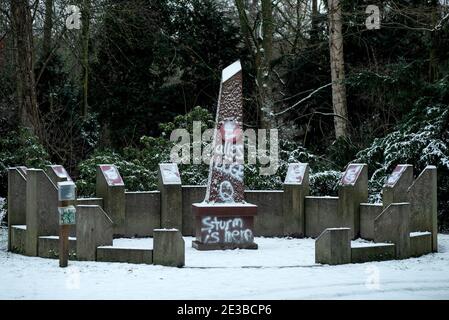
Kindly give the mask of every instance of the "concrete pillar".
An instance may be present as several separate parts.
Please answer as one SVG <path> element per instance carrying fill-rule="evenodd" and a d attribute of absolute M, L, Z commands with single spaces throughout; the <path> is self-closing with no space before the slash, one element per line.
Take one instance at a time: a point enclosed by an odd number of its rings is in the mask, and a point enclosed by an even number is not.
<path fill-rule="evenodd" d="M 334 265 L 344 264 L 351 263 L 351 239 L 350 237 L 351 233 L 349 228 L 329 228 L 324 231 L 315 241 L 315 259 L 316 263 Z"/>
<path fill-rule="evenodd" d="M 159 265 L 177 267 L 183 267 L 185 264 L 185 244 L 181 232 L 175 229 L 155 229 L 153 236 L 154 237 L 153 244 L 153 262 L 155 265 Z"/>
<path fill-rule="evenodd" d="M 113 165 L 97 165 L 96 188 L 96 196 L 103 199 L 103 206 L 104 210 L 112 220 L 114 225 L 113 232 L 115 236 L 121 236 L 125 234 L 125 185 L 121 176 L 117 168 Z"/>
<path fill-rule="evenodd" d="M 304 237 L 305 233 L 305 197 L 309 195 L 310 191 L 309 182 L 309 164 L 295 163 L 294 164 L 290 164 L 284 184 L 283 203 L 284 227 L 284 235 L 296 237 Z"/>
<path fill-rule="evenodd" d="M 57 188 L 43 170 L 33 169 L 27 169 L 26 201 L 26 224 L 27 224 L 25 253 L 30 256 L 38 256 L 38 240 L 39 236 L 55 236 L 59 234 L 58 200 L 58 190 Z"/>
<path fill-rule="evenodd" d="M 76 243 L 77 249 L 77 259 L 83 261 L 96 261 L 96 257 L 97 247 L 102 246 L 113 246 L 113 222 L 110 218 L 100 206 L 95 206 L 81 205 L 76 207 L 77 213 Z"/>
<path fill-rule="evenodd" d="M 340 182 L 338 193 L 339 200 L 337 213 L 342 226 L 347 227 L 351 229 L 351 238 L 354 239 L 360 237 L 360 204 L 368 201 L 368 166 L 365 164 L 349 164 Z"/>
<path fill-rule="evenodd" d="M 392 203 L 375 219 L 375 242 L 390 242 L 395 244 L 396 252 L 396 258 L 401 259 L 405 259 L 410 257 L 410 229 L 409 225 L 410 217 L 410 203 Z"/>
<path fill-rule="evenodd" d="M 400 164 L 394 169 L 392 173 L 387 180 L 383 187 L 382 198 L 384 209 L 388 207 L 392 203 L 403 203 L 408 201 L 407 192 L 410 186 L 412 185 L 414 177 L 413 176 L 413 166 Z"/>
<path fill-rule="evenodd" d="M 165 164 L 159 164 L 158 178 L 159 182 L 158 186 L 161 193 L 160 195 L 161 203 L 161 228 L 175 228 L 182 231 L 182 189 L 181 180 L 177 164 L 171 163 L 167 163 Z"/>
<path fill-rule="evenodd" d="M 21 169 L 17 168 L 9 168 L 8 171 L 8 228 L 8 251 L 12 251 L 12 243 L 11 238 L 13 225 L 26 225 L 26 186 L 27 182 L 26 175 Z"/>
<path fill-rule="evenodd" d="M 423 232 L 427 231 L 432 233 L 432 252 L 438 252 L 438 228 L 437 193 L 437 168 L 434 166 L 427 166 L 420 175 L 409 188 L 407 194 L 408 201 L 411 205 L 410 228 L 410 232 Z"/>

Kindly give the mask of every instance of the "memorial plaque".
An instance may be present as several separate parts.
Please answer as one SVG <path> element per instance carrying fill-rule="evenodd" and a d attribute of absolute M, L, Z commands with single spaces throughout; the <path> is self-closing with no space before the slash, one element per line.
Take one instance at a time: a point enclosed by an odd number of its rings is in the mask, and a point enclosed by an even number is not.
<path fill-rule="evenodd" d="M 58 208 L 59 214 L 59 223 L 61 226 L 66 225 L 75 225 L 76 223 L 76 210 L 74 206 L 68 206 L 66 207 L 60 207 Z"/>
<path fill-rule="evenodd" d="M 355 185 L 355 184 L 363 169 L 363 165 L 361 164 L 350 164 L 347 168 L 342 178 L 341 183 L 343 185 Z"/>
<path fill-rule="evenodd" d="M 307 164 L 297 163 L 292 163 L 294 164 L 289 164 L 289 165 L 286 177 L 284 184 L 302 184 L 306 170 L 307 166 Z"/>
<path fill-rule="evenodd" d="M 75 184 L 71 181 L 66 181 L 68 182 L 58 182 L 58 200 L 61 201 L 72 201 L 76 199 L 76 194 L 75 190 L 76 188 Z"/>
<path fill-rule="evenodd" d="M 176 184 L 176 185 L 181 184 L 181 179 L 178 167 L 175 163 L 166 163 L 164 164 L 159 164 L 162 178 L 164 186 L 165 185 Z"/>
<path fill-rule="evenodd" d="M 258 249 L 254 241 L 253 231 L 254 227 L 254 217 L 257 213 L 257 206 L 248 204 L 244 200 L 244 150 L 242 130 L 243 126 L 242 93 L 242 73 L 240 60 L 223 70 L 222 79 L 218 101 L 216 129 L 214 135 L 212 148 L 213 152 L 210 165 L 206 196 L 203 203 L 192 205 L 196 220 L 196 239 L 193 243 L 194 247 L 200 250 L 231 249 L 237 248 L 248 249 Z"/>
<path fill-rule="evenodd" d="M 59 165 L 52 165 L 51 167 L 57 177 L 61 179 L 65 179 L 69 181 L 72 181 L 71 177 L 68 174 L 66 170 L 63 166 Z"/>
<path fill-rule="evenodd" d="M 124 182 L 118 171 L 116 167 L 112 165 L 100 165 L 100 168 L 109 186 L 124 186 Z"/>
<path fill-rule="evenodd" d="M 408 166 L 409 165 L 397 165 L 395 169 L 394 169 L 392 173 L 389 177 L 386 183 L 386 186 L 393 187 L 399 180 L 402 175 L 406 170 Z"/>

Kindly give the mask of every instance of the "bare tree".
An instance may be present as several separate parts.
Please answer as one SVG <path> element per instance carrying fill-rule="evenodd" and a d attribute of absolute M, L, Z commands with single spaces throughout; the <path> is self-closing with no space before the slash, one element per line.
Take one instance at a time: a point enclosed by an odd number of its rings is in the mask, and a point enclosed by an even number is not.
<path fill-rule="evenodd" d="M 82 114 L 84 117 L 87 116 L 89 107 L 88 104 L 89 80 L 89 34 L 90 24 L 91 8 L 91 4 L 90 0 L 83 0 L 81 12 L 82 14 L 82 30 L 81 34 L 82 50 L 83 80 L 83 103 Z"/>
<path fill-rule="evenodd" d="M 45 13 L 44 24 L 43 45 L 43 57 L 46 58 L 51 54 L 52 42 L 53 17 L 53 0 L 45 0 Z"/>
<path fill-rule="evenodd" d="M 335 135 L 337 139 L 341 137 L 348 137 L 347 108 L 345 77 L 343 44 L 342 23 L 342 17 L 341 4 L 339 0 L 329 0 L 328 4 L 329 30 L 330 59 L 331 63 L 332 89 L 332 95 L 334 114 L 335 114 L 334 119 Z"/>
<path fill-rule="evenodd" d="M 34 56 L 33 35 L 32 24 L 31 7 L 28 0 L 11 0 L 10 3 L 12 27 L 14 39 L 16 72 L 16 79 L 18 106 L 22 126 L 29 127 L 40 139 L 42 137 L 40 127 L 40 118 L 36 94 L 34 70 Z"/>
<path fill-rule="evenodd" d="M 273 55 L 273 32 L 274 28 L 273 13 L 273 5 L 271 0 L 262 0 L 260 10 L 258 10 L 256 1 L 249 3 L 249 11 L 243 0 L 234 0 L 238 11 L 241 28 L 245 43 L 252 53 L 253 58 L 256 70 L 256 77 L 257 103 L 260 111 L 260 123 L 263 128 L 270 128 L 272 125 L 273 100 L 271 94 L 272 88 L 272 84 L 270 80 L 271 66 Z M 255 15 L 251 19 L 248 13 L 251 12 Z"/>

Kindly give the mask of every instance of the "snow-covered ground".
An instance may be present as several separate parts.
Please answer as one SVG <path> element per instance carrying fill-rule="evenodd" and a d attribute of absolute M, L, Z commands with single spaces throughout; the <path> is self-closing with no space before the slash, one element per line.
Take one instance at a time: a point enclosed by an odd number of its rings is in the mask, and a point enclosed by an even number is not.
<path fill-rule="evenodd" d="M 314 264 L 314 241 L 310 239 L 282 239 L 256 238 L 260 250 L 254 251 L 222 251 L 200 252 L 191 248 L 192 238 L 186 238 L 186 267 L 181 269 L 158 266 L 91 262 L 71 262 L 67 269 L 58 268 L 58 261 L 38 258 L 31 258 L 6 252 L 7 231 L 4 227 L 0 232 L 0 299 L 440 299 L 449 299 L 449 235 L 439 235 L 440 252 L 419 258 L 405 260 L 336 266 L 323 266 Z M 152 248 L 151 239 L 131 240 L 127 239 L 114 240 L 114 246 Z"/>

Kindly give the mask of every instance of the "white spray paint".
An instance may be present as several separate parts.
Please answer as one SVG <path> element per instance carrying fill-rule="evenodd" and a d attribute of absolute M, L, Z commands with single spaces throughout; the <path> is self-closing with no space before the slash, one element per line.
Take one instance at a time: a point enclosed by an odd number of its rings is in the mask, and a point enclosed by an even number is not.
<path fill-rule="evenodd" d="M 217 217 L 213 217 L 207 216 L 202 219 L 202 226 L 201 233 L 208 232 L 204 237 L 203 242 L 207 244 L 213 244 L 222 242 L 227 243 L 242 243 L 253 242 L 254 237 L 252 231 L 249 229 L 244 228 L 244 221 L 240 218 L 228 218 L 220 219 Z"/>

